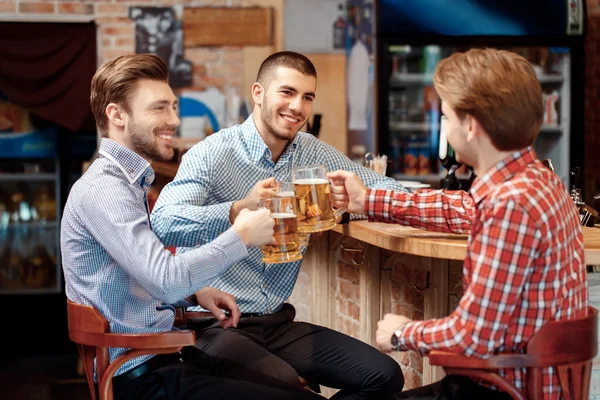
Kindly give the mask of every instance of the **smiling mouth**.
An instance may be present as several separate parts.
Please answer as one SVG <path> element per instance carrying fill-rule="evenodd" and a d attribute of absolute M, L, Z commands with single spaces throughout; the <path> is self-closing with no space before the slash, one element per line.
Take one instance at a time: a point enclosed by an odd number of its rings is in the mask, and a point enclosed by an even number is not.
<path fill-rule="evenodd" d="M 159 134 L 155 135 L 161 139 L 171 141 L 173 137 L 174 134 L 172 133 L 157 133 Z"/>
<path fill-rule="evenodd" d="M 279 115 L 285 120 L 291 123 L 293 123 L 295 124 L 300 122 L 300 119 L 293 117 L 281 114 Z"/>

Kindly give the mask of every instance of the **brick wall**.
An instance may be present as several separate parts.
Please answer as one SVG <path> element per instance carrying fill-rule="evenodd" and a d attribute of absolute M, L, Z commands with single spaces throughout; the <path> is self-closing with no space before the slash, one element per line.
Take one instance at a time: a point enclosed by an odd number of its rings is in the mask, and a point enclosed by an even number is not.
<path fill-rule="evenodd" d="M 134 23 L 128 17 L 129 6 L 170 6 L 177 4 L 189 7 L 230 7 L 252 5 L 252 1 L 242 0 L 147 0 L 122 1 L 118 0 L 74 1 L 63 0 L 42 2 L 21 0 L 0 1 L 0 19 L 4 16 L 18 16 L 20 20 L 40 20 L 52 22 L 58 22 L 87 17 L 92 17 L 98 27 L 98 65 L 124 54 L 133 53 L 135 49 Z M 244 77 L 243 63 L 244 57 L 242 48 L 232 47 L 203 47 L 184 50 L 184 56 L 194 64 L 193 79 L 193 86 L 200 88 L 215 86 L 221 89 L 227 84 L 235 88 L 238 93 L 243 93 Z"/>

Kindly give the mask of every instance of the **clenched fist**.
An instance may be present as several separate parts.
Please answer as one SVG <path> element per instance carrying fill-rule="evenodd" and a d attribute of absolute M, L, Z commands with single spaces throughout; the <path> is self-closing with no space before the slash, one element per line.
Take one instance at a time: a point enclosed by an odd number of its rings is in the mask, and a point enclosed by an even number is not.
<path fill-rule="evenodd" d="M 267 244 L 273 243 L 274 227 L 275 222 L 274 221 L 269 210 L 264 208 L 255 211 L 251 211 L 247 209 L 242 209 L 233 223 L 233 228 L 240 236 L 242 240 L 247 247 L 261 246 Z"/>

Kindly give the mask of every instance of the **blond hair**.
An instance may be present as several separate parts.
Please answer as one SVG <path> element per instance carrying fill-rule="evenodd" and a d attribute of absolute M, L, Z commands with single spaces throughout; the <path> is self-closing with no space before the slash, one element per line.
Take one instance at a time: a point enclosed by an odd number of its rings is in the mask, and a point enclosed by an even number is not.
<path fill-rule="evenodd" d="M 442 100 L 447 104 L 462 118 L 466 114 L 473 116 L 481 125 L 489 136 L 492 143 L 498 150 L 505 151 L 515 150 L 529 146 L 535 141 L 543 120 L 543 112 L 542 89 L 532 66 L 524 57 L 508 51 L 492 49 L 472 49 L 464 53 L 455 53 L 438 64 L 433 78 L 435 88 Z"/>

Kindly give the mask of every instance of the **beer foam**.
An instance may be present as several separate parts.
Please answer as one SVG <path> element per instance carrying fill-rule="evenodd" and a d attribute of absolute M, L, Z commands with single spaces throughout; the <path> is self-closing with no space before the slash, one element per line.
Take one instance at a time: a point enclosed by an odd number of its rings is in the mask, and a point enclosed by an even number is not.
<path fill-rule="evenodd" d="M 303 184 L 315 185 L 320 184 L 327 184 L 329 183 L 327 179 L 317 178 L 309 179 L 311 178 L 307 179 L 299 179 L 294 181 L 293 183 L 298 185 Z"/>
<path fill-rule="evenodd" d="M 293 191 L 290 191 L 286 192 L 279 192 L 276 194 L 278 198 L 279 197 L 294 197 L 294 193 Z"/>
<path fill-rule="evenodd" d="M 295 214 L 281 213 L 271 213 L 271 217 L 273 218 L 282 219 L 296 218 L 296 216 Z"/>

